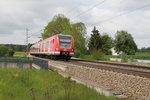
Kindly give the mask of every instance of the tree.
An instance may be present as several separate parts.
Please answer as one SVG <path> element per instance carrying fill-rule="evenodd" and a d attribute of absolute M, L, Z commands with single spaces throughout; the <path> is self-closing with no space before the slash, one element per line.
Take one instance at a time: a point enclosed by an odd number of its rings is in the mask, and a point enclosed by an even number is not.
<path fill-rule="evenodd" d="M 115 45 L 115 49 L 118 53 L 122 51 L 123 52 L 127 54 L 127 55 L 131 55 L 135 54 L 135 53 L 137 50 L 137 46 L 135 42 L 134 41 L 133 37 L 130 35 L 132 34 L 130 34 L 126 31 L 117 31 L 116 35 L 115 36 L 115 42 L 114 40 Z"/>
<path fill-rule="evenodd" d="M 8 51 L 8 56 L 13 56 L 15 52 L 14 51 L 13 49 L 9 48 Z"/>
<path fill-rule="evenodd" d="M 49 37 L 53 35 L 54 34 L 59 33 L 63 33 L 64 31 L 68 31 L 68 29 L 71 29 L 70 20 L 67 18 L 62 14 L 59 14 L 55 16 L 54 17 L 52 20 L 53 21 L 50 21 L 46 27 L 45 26 L 44 33 L 42 33 L 42 38 L 44 39 Z"/>
<path fill-rule="evenodd" d="M 6 46 L 2 45 L 1 47 L 0 45 L 0 56 L 5 56 L 7 54 L 7 50 L 8 50 Z"/>
<path fill-rule="evenodd" d="M 94 49 L 98 50 L 99 49 L 102 47 L 102 42 L 98 29 L 97 31 L 95 26 L 92 32 L 94 33 L 92 34 L 91 35 L 90 40 L 88 46 L 90 50 L 90 51 Z"/>
<path fill-rule="evenodd" d="M 23 51 L 23 46 L 21 45 L 16 45 L 16 51 Z"/>
<path fill-rule="evenodd" d="M 101 36 L 102 44 L 102 52 L 108 55 L 109 54 L 111 54 L 111 50 L 110 50 L 113 46 L 113 39 L 107 34 L 105 34 Z"/>
<path fill-rule="evenodd" d="M 11 44 L 10 43 L 9 48 L 14 50 L 14 46 L 15 45 Z"/>
<path fill-rule="evenodd" d="M 75 56 L 80 56 L 80 54 L 84 54 L 86 50 L 85 43 L 85 37 L 87 33 L 86 32 L 86 28 L 84 24 L 84 23 L 81 22 L 77 23 L 73 23 L 71 24 L 69 19 L 63 15 L 61 14 L 59 14 L 55 16 L 54 17 L 48 24 L 45 28 L 43 33 L 42 34 L 42 38 L 44 39 L 49 37 L 53 35 L 54 34 L 59 33 L 63 33 L 71 35 L 74 37 L 74 48 Z"/>

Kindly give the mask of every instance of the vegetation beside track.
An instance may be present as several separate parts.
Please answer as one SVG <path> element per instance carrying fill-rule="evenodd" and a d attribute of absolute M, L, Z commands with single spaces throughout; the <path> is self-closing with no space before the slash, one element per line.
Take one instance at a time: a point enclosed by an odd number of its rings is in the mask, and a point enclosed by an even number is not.
<path fill-rule="evenodd" d="M 134 55 L 137 56 L 150 56 L 150 52 L 138 52 Z"/>
<path fill-rule="evenodd" d="M 60 75 L 55 71 L 54 72 L 50 72 L 45 70 L 38 70 L 20 69 L 0 69 L 0 100 L 116 100 L 116 98 L 112 97 L 106 97 L 103 95 L 101 95 L 94 90 L 87 87 L 81 84 L 78 84 L 73 81 L 70 80 L 70 78 L 65 78 Z"/>
<path fill-rule="evenodd" d="M 86 55 L 82 55 L 78 58 L 90 60 L 110 60 L 110 58 L 121 58 L 121 54 L 120 56 L 118 55 L 105 55 L 100 53 L 94 52 L 96 54 Z M 150 53 L 148 52 L 136 52 L 136 54 L 134 55 L 126 55 L 127 58 L 126 59 L 128 58 L 129 60 L 132 59 L 137 59 L 146 60 L 150 60 Z"/>
<path fill-rule="evenodd" d="M 26 55 L 26 53 L 24 52 L 15 52 L 14 57 L 25 57 Z"/>

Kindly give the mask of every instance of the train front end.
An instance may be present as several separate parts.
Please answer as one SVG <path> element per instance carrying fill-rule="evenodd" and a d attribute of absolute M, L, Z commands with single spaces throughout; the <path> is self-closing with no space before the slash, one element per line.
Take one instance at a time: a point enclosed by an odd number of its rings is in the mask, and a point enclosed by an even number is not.
<path fill-rule="evenodd" d="M 72 36 L 70 35 L 62 34 L 58 34 L 59 41 L 59 45 L 60 57 L 64 59 L 69 60 L 74 54 L 74 40 Z"/>

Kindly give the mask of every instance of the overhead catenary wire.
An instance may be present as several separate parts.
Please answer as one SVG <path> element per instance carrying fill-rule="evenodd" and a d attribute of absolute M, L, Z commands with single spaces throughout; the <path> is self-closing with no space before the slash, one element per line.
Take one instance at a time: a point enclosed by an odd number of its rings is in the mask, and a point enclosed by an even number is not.
<path fill-rule="evenodd" d="M 68 11 L 67 12 L 66 14 L 68 15 L 74 10 L 79 7 L 77 6 L 74 7 Z"/>
<path fill-rule="evenodd" d="M 36 36 L 40 34 L 36 34 L 42 31 L 43 29 L 40 30 L 34 33 L 27 37 L 30 38 L 33 36 Z"/>
<path fill-rule="evenodd" d="M 82 12 L 75 16 L 75 18 L 80 16 L 86 13 L 91 10 L 97 6 L 98 6 L 104 3 L 106 0 L 104 0 L 94 5 L 90 8 L 85 11 Z"/>
<path fill-rule="evenodd" d="M 146 4 L 146 5 L 136 8 L 135 8 L 128 12 L 121 13 L 119 14 L 106 19 L 93 24 L 90 26 L 96 25 L 100 23 L 103 23 L 111 20 L 121 16 L 126 15 L 130 13 L 135 12 L 137 10 L 145 8 L 149 6 L 150 6 L 150 4 Z"/>

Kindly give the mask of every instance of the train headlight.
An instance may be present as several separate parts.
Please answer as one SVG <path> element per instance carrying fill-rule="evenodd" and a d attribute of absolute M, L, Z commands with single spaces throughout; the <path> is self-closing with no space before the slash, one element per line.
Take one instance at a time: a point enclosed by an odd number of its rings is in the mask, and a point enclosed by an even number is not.
<path fill-rule="evenodd" d="M 56 50 L 59 50 L 59 48 L 56 48 Z"/>
<path fill-rule="evenodd" d="M 71 51 L 74 51 L 72 48 Z"/>

